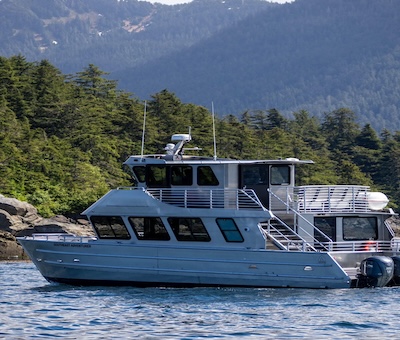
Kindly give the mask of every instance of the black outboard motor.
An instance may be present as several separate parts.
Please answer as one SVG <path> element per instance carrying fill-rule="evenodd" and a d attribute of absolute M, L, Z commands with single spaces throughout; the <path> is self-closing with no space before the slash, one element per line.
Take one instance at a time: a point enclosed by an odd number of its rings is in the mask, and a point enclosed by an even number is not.
<path fill-rule="evenodd" d="M 398 286 L 400 285 L 400 256 L 393 256 L 392 259 L 394 263 L 394 272 L 393 277 L 391 283 L 391 285 Z"/>
<path fill-rule="evenodd" d="M 382 287 L 387 285 L 393 277 L 394 271 L 394 262 L 392 258 L 385 256 L 373 256 L 363 260 L 360 265 L 361 272 L 358 276 L 359 281 L 358 284 L 359 287 Z"/>

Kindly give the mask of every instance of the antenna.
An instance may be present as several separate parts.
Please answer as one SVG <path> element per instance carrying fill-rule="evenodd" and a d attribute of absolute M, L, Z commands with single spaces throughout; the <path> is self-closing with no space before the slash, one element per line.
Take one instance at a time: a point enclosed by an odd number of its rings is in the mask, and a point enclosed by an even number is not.
<path fill-rule="evenodd" d="M 212 105 L 212 114 L 213 130 L 213 136 L 214 152 L 214 157 L 213 157 L 215 161 L 217 159 L 216 144 L 215 126 L 215 121 L 214 106 L 213 102 L 211 103 Z"/>
<path fill-rule="evenodd" d="M 142 138 L 141 155 L 142 159 L 143 157 L 144 149 L 145 133 L 146 117 L 147 106 L 147 102 L 145 100 L 144 105 L 144 117 L 143 121 Z"/>

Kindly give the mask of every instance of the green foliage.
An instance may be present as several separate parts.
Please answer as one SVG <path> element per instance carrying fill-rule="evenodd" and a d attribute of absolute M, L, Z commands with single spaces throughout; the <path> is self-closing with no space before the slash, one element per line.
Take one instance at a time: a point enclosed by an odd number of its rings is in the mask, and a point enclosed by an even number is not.
<path fill-rule="evenodd" d="M 190 129 L 195 145 L 203 149 L 196 152 L 200 155 L 210 156 L 214 155 L 213 124 L 216 132 L 216 152 L 218 157 L 245 159 L 271 159 L 291 157 L 315 160 L 315 165 L 298 167 L 298 184 L 351 184 L 370 185 L 374 188 L 383 190 L 392 198 L 394 208 L 400 201 L 400 133 L 392 133 L 385 129 L 379 137 L 368 123 L 361 130 L 355 122 L 355 113 L 345 108 L 325 113 L 325 119 L 322 123 L 304 110 L 293 112 L 293 120 L 285 119 L 277 109 L 245 111 L 239 120 L 234 114 L 223 117 L 215 116 L 214 125 L 211 111 L 204 107 L 184 103 L 172 92 L 163 90 L 153 95 L 150 101 L 145 103 L 125 92 L 117 90 L 116 83 L 105 78 L 106 74 L 93 64 L 75 75 L 65 76 L 47 61 L 32 63 L 19 56 L 0 59 L 0 156 L 0 193 L 30 202 L 35 205 L 43 216 L 50 216 L 54 214 L 79 213 L 113 187 L 130 185 L 129 176 L 122 170 L 121 163 L 131 154 L 140 154 L 144 113 L 146 113 L 145 153 L 164 153 L 164 147 L 173 133 L 187 133 Z M 17 101 L 12 98 L 16 93 L 20 97 Z"/>

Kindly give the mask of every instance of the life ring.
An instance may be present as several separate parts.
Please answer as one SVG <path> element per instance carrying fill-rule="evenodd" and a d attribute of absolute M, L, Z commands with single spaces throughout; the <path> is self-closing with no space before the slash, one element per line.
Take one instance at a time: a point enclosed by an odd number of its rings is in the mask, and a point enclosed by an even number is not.
<path fill-rule="evenodd" d="M 376 251 L 376 242 L 374 241 L 368 241 L 365 243 L 364 250 L 365 251 Z"/>

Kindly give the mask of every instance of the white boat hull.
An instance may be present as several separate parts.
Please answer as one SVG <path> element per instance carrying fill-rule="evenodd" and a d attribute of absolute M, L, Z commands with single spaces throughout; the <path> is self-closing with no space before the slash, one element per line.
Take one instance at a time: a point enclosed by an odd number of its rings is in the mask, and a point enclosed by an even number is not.
<path fill-rule="evenodd" d="M 280 287 L 313 288 L 349 288 L 351 279 L 328 253 L 280 251 L 245 249 L 192 247 L 170 247 L 170 246 L 126 244 L 97 241 L 87 242 L 53 242 L 22 238 L 20 242 L 43 276 L 50 281 L 83 285 L 122 285 L 145 286 L 181 286 L 185 287 L 202 286 Z"/>

